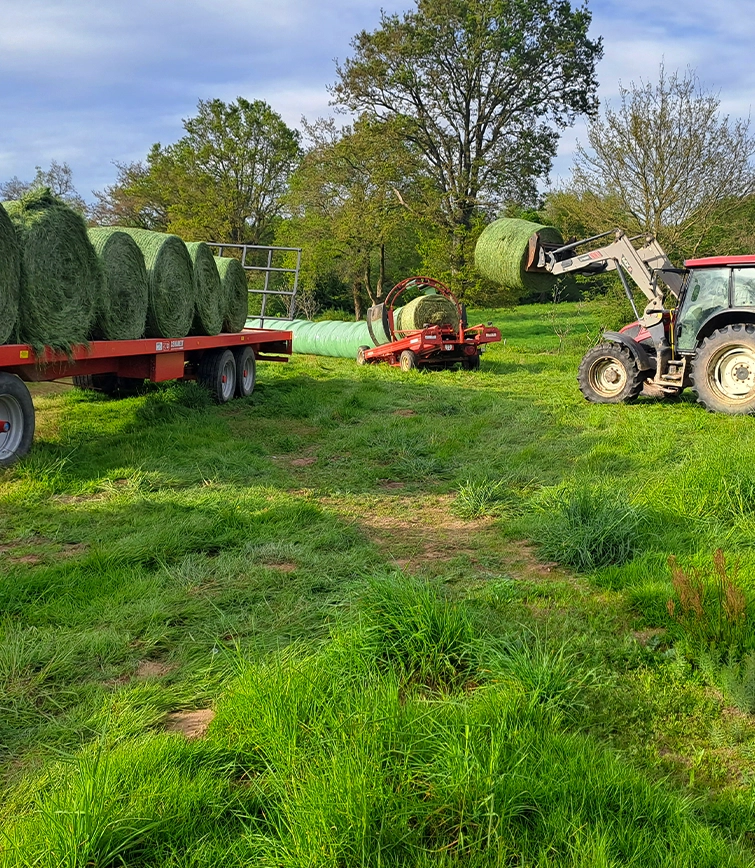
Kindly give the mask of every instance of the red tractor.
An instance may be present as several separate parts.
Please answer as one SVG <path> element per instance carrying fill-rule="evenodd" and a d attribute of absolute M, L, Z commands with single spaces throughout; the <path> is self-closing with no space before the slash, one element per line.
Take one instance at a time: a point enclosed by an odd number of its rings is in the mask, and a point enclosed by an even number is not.
<path fill-rule="evenodd" d="M 731 414 L 755 413 L 755 255 L 715 257 L 687 260 L 683 269 L 673 267 L 655 238 L 646 236 L 628 237 L 620 230 L 559 246 L 542 242 L 536 232 L 530 240 L 526 270 L 548 272 L 554 275 L 616 270 L 637 319 L 617 332 L 604 332 L 604 342 L 586 352 L 577 374 L 580 389 L 589 402 L 616 403 L 635 400 L 647 382 L 666 395 L 676 395 L 689 385 L 706 409 Z M 628 280 L 634 281 L 649 301 L 641 315 L 636 308 Z M 666 308 L 663 297 L 670 292 L 676 306 Z M 611 235 L 614 239 L 603 246 L 587 247 Z"/>

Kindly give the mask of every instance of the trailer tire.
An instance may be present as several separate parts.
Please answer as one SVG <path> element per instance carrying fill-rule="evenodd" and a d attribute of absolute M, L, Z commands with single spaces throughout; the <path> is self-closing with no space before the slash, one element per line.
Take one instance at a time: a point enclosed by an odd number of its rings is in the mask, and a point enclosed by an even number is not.
<path fill-rule="evenodd" d="M 9 466 L 28 453 L 33 440 L 35 425 L 35 411 L 29 390 L 20 378 L 15 375 L 0 372 L 0 429 L 0 461 L 0 467 Z"/>
<path fill-rule="evenodd" d="M 199 383 L 208 389 L 214 402 L 220 404 L 226 403 L 234 396 L 236 389 L 236 360 L 233 352 L 229 349 L 208 351 L 204 354 L 200 362 L 197 377 Z"/>
<path fill-rule="evenodd" d="M 365 351 L 371 348 L 365 345 L 358 347 L 356 358 L 356 364 L 362 366 L 367 364 L 367 360 L 365 356 Z"/>
<path fill-rule="evenodd" d="M 626 347 L 612 343 L 603 343 L 586 352 L 579 367 L 577 380 L 582 393 L 587 400 L 594 403 L 620 403 L 634 401 L 642 390 L 646 374 L 640 371 L 633 356 Z"/>
<path fill-rule="evenodd" d="M 480 354 L 476 354 L 472 356 L 468 356 L 463 359 L 461 364 L 463 370 L 470 371 L 475 371 L 479 370 L 480 366 Z"/>
<path fill-rule="evenodd" d="M 411 350 L 405 350 L 400 353 L 399 361 L 400 367 L 402 371 L 407 372 L 417 368 L 417 355 Z"/>
<path fill-rule="evenodd" d="M 691 365 L 691 387 L 698 401 L 710 411 L 731 414 L 755 414 L 755 325 L 747 323 L 722 327 L 704 339 L 698 348 Z"/>
<path fill-rule="evenodd" d="M 249 346 L 237 348 L 234 352 L 236 363 L 236 396 L 242 398 L 248 397 L 253 393 L 256 382 L 256 361 L 253 348 Z"/>

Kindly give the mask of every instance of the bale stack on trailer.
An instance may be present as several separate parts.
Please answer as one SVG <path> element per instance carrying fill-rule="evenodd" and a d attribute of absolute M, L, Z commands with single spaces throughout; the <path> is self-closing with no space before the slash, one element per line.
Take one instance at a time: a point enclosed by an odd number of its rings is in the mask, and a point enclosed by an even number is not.
<path fill-rule="evenodd" d="M 5 208 L 15 227 L 20 244 L 21 270 L 18 331 L 20 340 L 35 347 L 48 347 L 68 351 L 75 345 L 85 343 L 89 337 L 100 297 L 104 290 L 104 279 L 100 262 L 89 240 L 85 223 L 82 217 L 45 189 L 29 193 L 19 201 L 6 203 Z"/>
<path fill-rule="evenodd" d="M 0 204 L 0 344 L 7 342 L 13 334 L 17 324 L 20 288 L 20 252 L 15 228 L 4 208 Z"/>

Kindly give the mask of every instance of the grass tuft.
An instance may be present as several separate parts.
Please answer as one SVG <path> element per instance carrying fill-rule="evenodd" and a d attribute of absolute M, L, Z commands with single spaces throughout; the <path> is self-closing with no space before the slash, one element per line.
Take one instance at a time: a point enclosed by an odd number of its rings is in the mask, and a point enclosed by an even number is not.
<path fill-rule="evenodd" d="M 622 493 L 584 486 L 571 491 L 561 489 L 541 503 L 541 516 L 533 535 L 544 557 L 581 572 L 588 572 L 604 567 L 623 564 L 632 559 L 642 546 L 642 514 Z"/>

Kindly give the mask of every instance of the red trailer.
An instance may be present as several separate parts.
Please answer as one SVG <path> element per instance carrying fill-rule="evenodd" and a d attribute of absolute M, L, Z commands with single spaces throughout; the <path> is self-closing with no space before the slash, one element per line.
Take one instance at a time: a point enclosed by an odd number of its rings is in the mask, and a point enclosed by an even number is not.
<path fill-rule="evenodd" d="M 28 344 L 0 345 L 0 466 L 9 465 L 27 453 L 32 443 L 35 424 L 35 410 L 26 382 L 38 382 L 73 377 L 76 384 L 112 394 L 128 392 L 146 380 L 157 382 L 181 379 L 194 379 L 206 386 L 217 403 L 224 403 L 234 397 L 244 397 L 251 394 L 255 384 L 257 360 L 286 362 L 291 353 L 292 333 L 265 329 L 247 329 L 238 333 L 225 333 L 214 336 L 191 336 L 177 339 L 155 338 L 121 341 L 95 341 L 74 348 L 70 354 L 48 350 L 38 355 Z"/>

